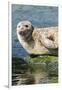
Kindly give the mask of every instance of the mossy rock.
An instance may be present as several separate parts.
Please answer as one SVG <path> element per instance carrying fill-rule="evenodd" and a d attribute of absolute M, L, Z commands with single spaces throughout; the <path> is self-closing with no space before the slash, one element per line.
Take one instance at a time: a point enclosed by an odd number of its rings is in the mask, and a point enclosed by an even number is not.
<path fill-rule="evenodd" d="M 45 56 L 41 57 L 37 57 L 31 58 L 32 62 L 35 64 L 38 64 L 38 67 L 41 63 L 41 68 L 48 73 L 48 77 L 56 76 L 57 78 L 58 74 L 58 57 L 56 56 Z M 35 71 L 35 67 L 33 67 L 34 69 Z M 37 65 L 36 68 L 38 68 Z M 34 65 L 34 66 L 35 66 L 36 65 Z"/>
<path fill-rule="evenodd" d="M 41 56 L 39 57 L 40 56 L 32 58 L 31 57 L 31 61 L 34 63 L 36 63 L 41 62 L 39 63 L 46 62 L 53 62 L 58 60 L 58 57 L 56 56 Z"/>

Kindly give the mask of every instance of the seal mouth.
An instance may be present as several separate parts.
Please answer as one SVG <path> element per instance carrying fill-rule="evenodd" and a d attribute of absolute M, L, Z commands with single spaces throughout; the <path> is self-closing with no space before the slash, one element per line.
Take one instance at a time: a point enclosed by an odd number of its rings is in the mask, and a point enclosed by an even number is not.
<path fill-rule="evenodd" d="M 24 36 L 28 34 L 28 30 L 24 31 L 20 31 L 19 34 L 23 36 Z"/>
<path fill-rule="evenodd" d="M 19 35 L 24 35 L 24 33 L 25 32 L 21 31 L 20 30 Z"/>

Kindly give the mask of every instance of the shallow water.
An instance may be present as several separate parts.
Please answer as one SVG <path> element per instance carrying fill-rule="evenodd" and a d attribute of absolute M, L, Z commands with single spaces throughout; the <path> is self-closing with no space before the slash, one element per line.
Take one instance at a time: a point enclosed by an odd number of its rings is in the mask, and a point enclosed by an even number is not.
<path fill-rule="evenodd" d="M 32 21 L 33 25 L 33 26 L 38 27 L 42 27 L 57 26 L 58 24 L 58 7 L 52 7 L 48 6 L 50 7 L 46 6 L 34 6 L 30 5 L 32 6 L 28 5 L 16 5 L 18 4 L 14 5 L 13 3 L 12 8 L 12 56 L 15 57 L 24 57 L 29 54 L 27 54 L 27 53 L 22 47 L 17 39 L 16 31 L 16 27 L 18 22 L 24 20 L 28 20 Z"/>
<path fill-rule="evenodd" d="M 51 56 L 47 56 L 49 57 L 39 57 L 41 58 L 37 57 L 36 59 L 36 56 L 34 60 L 34 58 L 29 59 L 34 62 L 33 63 L 29 63 L 23 62 L 25 61 L 19 58 L 13 58 L 12 61 L 12 85 L 22 85 L 37 84 L 52 83 L 58 83 L 58 58 L 54 56 L 55 57 Z"/>

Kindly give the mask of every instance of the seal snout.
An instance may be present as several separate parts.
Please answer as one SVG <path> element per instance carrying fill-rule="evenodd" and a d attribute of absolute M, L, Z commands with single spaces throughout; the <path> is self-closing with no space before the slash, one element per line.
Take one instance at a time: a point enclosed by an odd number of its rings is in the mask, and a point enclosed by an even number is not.
<path fill-rule="evenodd" d="M 20 31 L 19 33 L 20 35 L 24 33 Z"/>

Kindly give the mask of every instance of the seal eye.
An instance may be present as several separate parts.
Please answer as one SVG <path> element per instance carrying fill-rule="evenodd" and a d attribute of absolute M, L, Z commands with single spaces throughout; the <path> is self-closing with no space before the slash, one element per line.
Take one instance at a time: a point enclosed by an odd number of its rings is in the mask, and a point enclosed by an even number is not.
<path fill-rule="evenodd" d="M 17 27 L 20 28 L 20 25 Z"/>
<path fill-rule="evenodd" d="M 25 25 L 25 27 L 28 27 L 28 25 Z"/>

